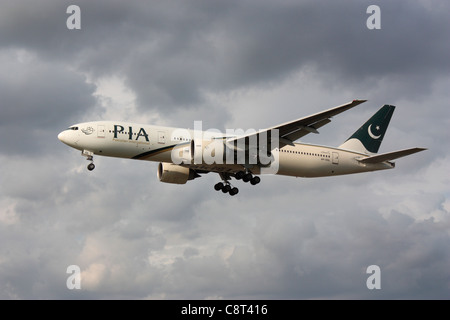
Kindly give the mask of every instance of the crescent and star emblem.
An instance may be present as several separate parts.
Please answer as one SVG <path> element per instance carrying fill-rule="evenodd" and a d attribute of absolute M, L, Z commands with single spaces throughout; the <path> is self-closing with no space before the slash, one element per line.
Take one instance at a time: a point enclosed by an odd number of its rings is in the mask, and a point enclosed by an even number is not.
<path fill-rule="evenodd" d="M 374 135 L 371 130 L 372 124 L 370 124 L 368 128 L 368 132 L 369 136 L 373 139 L 379 139 L 381 136 L 381 134 L 377 136 Z M 381 128 L 378 126 L 376 126 L 376 129 L 378 130 Z"/>

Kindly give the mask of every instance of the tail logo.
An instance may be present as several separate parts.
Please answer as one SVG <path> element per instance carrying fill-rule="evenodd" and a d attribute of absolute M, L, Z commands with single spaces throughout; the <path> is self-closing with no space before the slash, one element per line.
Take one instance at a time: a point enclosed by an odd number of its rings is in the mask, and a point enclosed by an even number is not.
<path fill-rule="evenodd" d="M 372 125 L 371 123 L 368 128 L 368 133 L 371 138 L 377 140 L 375 139 L 379 139 L 381 136 L 381 134 L 377 136 L 373 134 L 371 129 Z M 380 129 L 380 127 L 378 126 L 376 126 L 376 130 L 379 131 Z"/>

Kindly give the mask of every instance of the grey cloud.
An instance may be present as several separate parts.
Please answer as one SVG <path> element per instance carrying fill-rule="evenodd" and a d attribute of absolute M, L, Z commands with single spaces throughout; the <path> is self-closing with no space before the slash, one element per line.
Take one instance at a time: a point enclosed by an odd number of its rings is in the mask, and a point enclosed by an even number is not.
<path fill-rule="evenodd" d="M 400 3 L 384 2 L 378 3 L 382 9 L 382 30 L 369 31 L 364 24 L 368 16 L 365 11 L 369 2 L 357 3 L 351 2 L 339 3 L 329 2 L 318 5 L 313 2 L 228 2 L 224 3 L 196 1 L 189 3 L 175 1 L 150 3 L 143 1 L 134 1 L 124 4 L 117 1 L 81 2 L 82 14 L 82 30 L 74 32 L 65 29 L 64 3 L 50 2 L 46 4 L 21 3 L 11 6 L 10 11 L 24 17 L 13 21 L 4 20 L 5 28 L 1 28 L 5 45 L 23 47 L 40 52 L 44 56 L 75 64 L 82 70 L 96 76 L 118 74 L 127 78 L 127 82 L 137 93 L 140 107 L 144 109 L 158 108 L 162 112 L 203 103 L 203 90 L 221 91 L 275 82 L 302 68 L 313 66 L 324 72 L 331 85 L 337 81 L 358 83 L 378 77 L 394 76 L 413 85 L 420 83 L 426 90 L 436 73 L 445 74 L 447 54 L 450 48 L 446 40 L 446 20 L 444 10 Z M 422 75 L 411 80 L 411 73 Z"/>
<path fill-rule="evenodd" d="M 92 108 L 95 104 L 92 94 L 94 90 L 92 85 L 86 84 L 84 77 L 74 72 L 69 71 L 65 65 L 41 61 L 30 52 L 13 49 L 2 51 L 2 68 L 5 72 L 0 77 L 0 94 L 2 98 L 1 107 L 0 130 L 2 135 L 12 137 L 14 139 L 2 139 L 1 146 L 2 152 L 17 153 L 29 153 L 48 150 L 49 141 L 57 142 L 56 135 L 70 124 L 80 119 L 83 113 Z M 14 141 L 22 141 L 19 145 Z"/>
<path fill-rule="evenodd" d="M 212 2 L 208 1 L 128 1 L 81 1 L 82 30 L 70 32 L 65 26 L 67 1 L 16 1 L 5 4 L 0 13 L 0 91 L 1 101 L 0 132 L 2 138 L 0 160 L 0 241 L 5 245 L 0 248 L 0 297 L 34 299 L 162 298 L 295 299 L 328 298 L 396 299 L 401 298 L 448 298 L 449 235 L 448 164 L 448 143 L 445 138 L 448 125 L 448 33 L 447 4 L 439 1 L 428 7 L 420 2 L 379 2 L 382 12 L 382 30 L 370 31 L 365 27 L 367 2 L 257 1 Z M 274 118 L 284 120 L 299 117 L 357 98 L 370 98 L 367 106 L 336 118 L 317 135 L 304 140 L 333 145 L 348 137 L 378 107 L 388 102 L 398 106 L 383 145 L 385 152 L 415 145 L 431 148 L 429 152 L 399 160 L 395 171 L 313 180 L 266 176 L 258 187 L 236 183 L 241 192 L 235 197 L 225 197 L 211 188 L 220 178 L 211 173 L 184 186 L 165 185 L 157 181 L 155 163 L 95 157 L 96 171 L 87 173 L 85 159 L 58 141 L 55 135 L 67 125 L 101 116 L 104 110 L 94 96 L 96 80 L 117 75 L 137 96 L 137 112 L 161 113 L 165 121 L 191 127 L 193 120 L 206 120 L 205 128 L 219 127 L 235 117 L 244 129 L 250 123 L 273 125 Z M 79 264 L 84 276 L 80 292 L 66 289 L 67 265 Z M 366 268 L 374 263 L 381 267 L 382 290 L 368 291 Z M 95 84 L 86 83 L 85 73 Z"/>

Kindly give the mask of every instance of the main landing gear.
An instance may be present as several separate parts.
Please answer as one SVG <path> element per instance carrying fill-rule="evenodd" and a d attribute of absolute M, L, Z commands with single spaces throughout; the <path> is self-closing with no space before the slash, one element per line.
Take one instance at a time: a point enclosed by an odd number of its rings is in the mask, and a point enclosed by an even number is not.
<path fill-rule="evenodd" d="M 235 187 L 232 187 L 228 180 L 223 182 L 220 182 L 215 185 L 214 188 L 217 191 L 222 190 L 223 193 L 228 193 L 232 196 L 236 195 L 239 191 L 239 189 Z"/>
<path fill-rule="evenodd" d="M 253 185 L 259 184 L 261 180 L 258 176 L 254 176 L 250 173 L 245 173 L 244 171 L 240 171 L 235 174 L 235 178 L 238 180 L 242 180 L 247 183 L 248 182 L 249 182 Z"/>
<path fill-rule="evenodd" d="M 229 181 L 231 178 L 230 174 L 226 173 L 220 173 L 221 179 L 222 177 L 223 182 L 220 182 L 214 185 L 214 189 L 217 191 L 221 191 L 220 190 L 224 193 L 228 193 L 232 196 L 236 195 L 239 191 L 239 189 L 235 187 L 232 186 Z M 245 182 L 249 182 L 253 185 L 259 184 L 261 180 L 259 176 L 254 176 L 249 172 L 239 171 L 234 175 L 237 180 L 241 180 Z"/>
<path fill-rule="evenodd" d="M 93 157 L 94 153 L 90 151 L 84 150 L 82 152 L 82 156 L 86 157 L 89 162 L 90 160 L 90 162 L 87 167 L 88 170 L 91 171 L 95 169 L 95 166 L 93 162 Z"/>

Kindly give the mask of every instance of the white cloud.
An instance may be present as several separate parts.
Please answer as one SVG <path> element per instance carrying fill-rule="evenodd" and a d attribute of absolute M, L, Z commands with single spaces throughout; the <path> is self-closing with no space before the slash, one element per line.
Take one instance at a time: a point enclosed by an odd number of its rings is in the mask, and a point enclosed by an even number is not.
<path fill-rule="evenodd" d="M 94 263 L 89 266 L 86 270 L 81 273 L 82 288 L 88 290 L 96 290 L 104 279 L 106 278 L 108 270 L 106 266 L 102 264 L 98 263 Z"/>
<path fill-rule="evenodd" d="M 12 201 L 4 198 L 0 204 L 0 223 L 5 224 L 3 225 L 9 226 L 15 224 L 19 221 L 18 217 L 15 211 L 15 208 L 16 204 Z"/>

